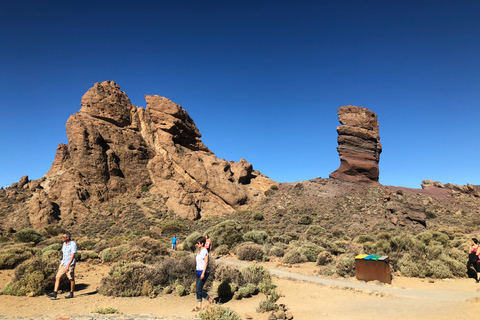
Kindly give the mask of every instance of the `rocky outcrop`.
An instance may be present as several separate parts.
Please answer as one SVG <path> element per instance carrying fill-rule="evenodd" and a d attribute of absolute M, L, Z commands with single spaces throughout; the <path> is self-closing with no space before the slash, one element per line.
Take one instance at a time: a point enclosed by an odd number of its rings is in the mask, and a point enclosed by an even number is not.
<path fill-rule="evenodd" d="M 434 181 L 430 180 L 422 180 L 421 188 L 425 190 L 437 188 L 450 190 L 452 196 L 470 195 L 476 197 L 480 197 L 480 186 L 476 186 L 471 184 L 461 186 L 454 184 L 448 183 L 444 185 L 440 182 Z"/>
<path fill-rule="evenodd" d="M 201 135 L 193 120 L 183 108 L 170 100 L 156 95 L 145 96 L 147 104 L 146 109 L 134 106 L 117 84 L 111 81 L 94 84 L 82 98 L 80 110 L 69 118 L 66 125 L 68 144 L 59 144 L 54 161 L 41 184 L 50 203 L 42 196 L 33 201 L 30 208 L 44 208 L 50 213 L 42 216 L 54 219 L 57 205 L 60 218 L 65 221 L 73 221 L 78 217 L 89 213 L 98 204 L 128 193 L 147 187 L 150 192 L 162 195 L 168 208 L 181 217 L 192 219 L 231 212 L 260 200 L 273 181 L 253 170 L 252 165 L 243 159 L 238 162 L 219 159 L 201 141 Z M 38 224 L 42 224 L 44 220 L 39 219 Z"/>
<path fill-rule="evenodd" d="M 337 138 L 338 145 L 337 150 L 339 154 L 341 163 L 339 168 L 329 175 L 332 178 L 350 182 L 359 183 L 372 186 L 379 185 L 379 161 L 382 148 L 379 135 L 379 128 L 377 120 L 377 115 L 371 111 L 363 107 L 351 106 L 343 106 L 338 109 L 338 115 L 339 121 L 342 125 L 337 127 L 338 139 Z"/>

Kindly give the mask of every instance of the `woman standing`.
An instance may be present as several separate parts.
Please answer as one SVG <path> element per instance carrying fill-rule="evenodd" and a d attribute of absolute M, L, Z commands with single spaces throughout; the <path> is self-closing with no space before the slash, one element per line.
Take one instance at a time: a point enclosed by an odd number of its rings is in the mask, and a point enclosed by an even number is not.
<path fill-rule="evenodd" d="M 478 260 L 479 262 L 480 249 L 478 244 L 478 240 L 476 238 L 472 238 L 471 245 L 469 251 L 469 258 L 467 266 L 468 270 L 468 272 L 472 266 L 475 272 L 475 277 L 474 277 L 477 283 L 479 282 L 478 276 L 477 272 L 478 272 L 479 265 Z"/>
<path fill-rule="evenodd" d="M 197 239 L 196 245 L 199 252 L 196 257 L 196 285 L 197 303 L 196 307 L 191 311 L 195 312 L 201 310 L 202 306 L 202 298 L 206 300 L 210 303 L 215 302 L 209 296 L 205 290 L 203 290 L 204 285 L 207 280 L 210 273 L 209 264 L 209 255 L 208 251 L 205 247 L 206 239 L 205 237 L 201 237 Z"/>

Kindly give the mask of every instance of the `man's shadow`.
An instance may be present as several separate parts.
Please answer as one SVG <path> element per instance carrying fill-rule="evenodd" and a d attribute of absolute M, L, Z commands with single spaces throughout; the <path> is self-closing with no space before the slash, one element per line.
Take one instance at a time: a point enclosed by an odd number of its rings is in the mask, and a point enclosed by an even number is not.
<path fill-rule="evenodd" d="M 88 292 L 78 293 L 85 290 L 90 286 L 87 284 L 76 284 L 75 286 L 75 290 L 77 293 L 78 291 L 77 296 L 85 296 L 94 295 L 98 293 L 98 290 L 90 291 Z"/>

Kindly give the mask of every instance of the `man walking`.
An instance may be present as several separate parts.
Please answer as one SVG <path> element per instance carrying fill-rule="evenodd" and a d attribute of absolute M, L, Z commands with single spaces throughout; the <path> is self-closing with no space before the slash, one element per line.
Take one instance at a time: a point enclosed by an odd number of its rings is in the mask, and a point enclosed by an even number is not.
<path fill-rule="evenodd" d="M 66 233 L 62 235 L 63 244 L 62 249 L 63 257 L 56 276 L 56 280 L 54 290 L 54 292 L 48 294 L 49 297 L 53 299 L 57 299 L 57 294 L 61 279 L 65 274 L 70 281 L 70 293 L 65 296 L 65 298 L 73 298 L 74 295 L 75 281 L 74 275 L 76 258 L 75 258 L 77 251 L 77 246 L 75 242 L 71 240 L 71 233 Z"/>
<path fill-rule="evenodd" d="M 176 235 L 174 235 L 171 240 L 171 249 L 176 251 L 177 249 L 177 245 L 178 239 Z"/>

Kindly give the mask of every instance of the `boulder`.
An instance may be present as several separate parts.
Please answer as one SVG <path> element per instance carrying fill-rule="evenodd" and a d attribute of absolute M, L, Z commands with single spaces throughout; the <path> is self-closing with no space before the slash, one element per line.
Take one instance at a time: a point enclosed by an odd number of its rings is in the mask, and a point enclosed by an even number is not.
<path fill-rule="evenodd" d="M 126 95 L 114 81 L 99 82 L 87 91 L 81 100 L 81 107 L 78 112 L 69 117 L 66 124 L 68 144 L 60 144 L 51 167 L 43 179 L 41 186 L 52 203 L 58 203 L 61 220 L 69 221 L 88 213 L 99 204 L 129 193 L 134 198 L 143 187 L 148 187 L 149 192 L 161 195 L 169 209 L 183 218 L 195 219 L 232 212 L 261 200 L 264 193 L 274 182 L 260 173 L 253 170 L 253 166 L 244 159 L 237 162 L 220 159 L 201 142 L 201 135 L 193 120 L 181 106 L 166 98 L 155 95 L 145 95 L 146 109 L 134 106 Z"/>

